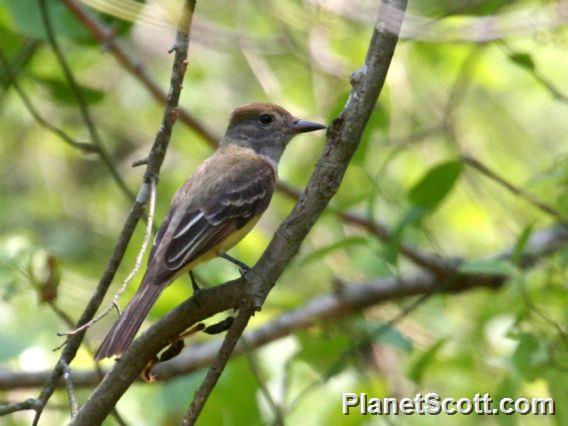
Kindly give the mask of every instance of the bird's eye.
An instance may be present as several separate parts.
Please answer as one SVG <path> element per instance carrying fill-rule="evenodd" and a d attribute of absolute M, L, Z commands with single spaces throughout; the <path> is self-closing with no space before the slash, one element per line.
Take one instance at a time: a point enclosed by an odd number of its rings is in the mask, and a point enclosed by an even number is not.
<path fill-rule="evenodd" d="M 273 119 L 273 117 L 269 114 L 263 114 L 259 116 L 258 121 L 260 124 L 267 125 L 271 123 Z"/>

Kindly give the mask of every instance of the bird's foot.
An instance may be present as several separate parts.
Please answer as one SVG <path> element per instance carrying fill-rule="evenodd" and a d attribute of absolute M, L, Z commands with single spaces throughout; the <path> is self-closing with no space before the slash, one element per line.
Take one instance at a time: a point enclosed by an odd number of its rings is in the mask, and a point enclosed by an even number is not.
<path fill-rule="evenodd" d="M 192 270 L 188 272 L 189 275 L 193 291 L 193 296 L 197 304 L 200 305 L 200 299 L 201 289 L 197 283 L 197 280 Z"/>
<path fill-rule="evenodd" d="M 166 361 L 175 357 L 182 351 L 185 346 L 184 339 L 180 336 L 176 337 L 178 338 L 173 339 L 167 349 L 161 354 L 159 358 L 159 362 Z"/>
<path fill-rule="evenodd" d="M 234 321 L 234 317 L 230 316 L 228 316 L 228 317 L 221 321 L 217 323 L 211 325 L 202 330 L 206 333 L 211 335 L 214 334 L 218 334 L 229 330 Z"/>
<path fill-rule="evenodd" d="M 239 272 L 242 279 L 246 274 L 251 269 L 248 265 L 241 261 L 233 257 L 226 253 L 222 253 L 218 256 L 230 262 L 239 267 Z"/>

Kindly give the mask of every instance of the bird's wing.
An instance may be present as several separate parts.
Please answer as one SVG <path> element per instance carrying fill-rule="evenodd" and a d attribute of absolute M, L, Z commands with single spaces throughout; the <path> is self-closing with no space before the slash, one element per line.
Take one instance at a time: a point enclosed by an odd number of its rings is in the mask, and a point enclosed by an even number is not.
<path fill-rule="evenodd" d="M 218 163 L 225 163 L 226 169 L 217 170 L 214 174 L 207 172 L 197 180 L 207 183 L 202 186 L 196 179 L 185 193 L 182 190 L 178 196 L 182 197 L 191 194 L 192 200 L 189 204 L 173 202 L 172 208 L 157 235 L 150 262 L 160 269 L 159 276 L 171 275 L 209 251 L 266 209 L 271 199 L 275 183 L 275 172 L 272 165 L 263 159 L 247 157 L 236 159 L 232 162 L 218 158 Z M 154 262 L 154 256 L 158 261 Z"/>

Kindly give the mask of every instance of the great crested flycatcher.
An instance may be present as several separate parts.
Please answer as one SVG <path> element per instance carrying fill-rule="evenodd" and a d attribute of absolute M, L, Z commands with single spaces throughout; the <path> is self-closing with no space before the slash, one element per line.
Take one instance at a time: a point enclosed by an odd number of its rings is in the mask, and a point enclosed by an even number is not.
<path fill-rule="evenodd" d="M 181 275 L 191 271 L 196 266 L 217 256 L 221 256 L 237 262 L 225 253 L 237 243 L 252 229 L 269 205 L 276 184 L 278 163 L 288 142 L 297 134 L 327 128 L 321 124 L 304 121 L 296 118 L 280 106 L 266 103 L 253 103 L 239 107 L 233 112 L 226 132 L 214 154 L 200 165 L 195 172 L 178 191 L 172 201 L 169 212 L 158 230 L 150 255 L 146 272 L 136 294 L 106 336 L 95 356 L 97 360 L 123 353 L 127 349 L 148 313 L 163 289 Z"/>

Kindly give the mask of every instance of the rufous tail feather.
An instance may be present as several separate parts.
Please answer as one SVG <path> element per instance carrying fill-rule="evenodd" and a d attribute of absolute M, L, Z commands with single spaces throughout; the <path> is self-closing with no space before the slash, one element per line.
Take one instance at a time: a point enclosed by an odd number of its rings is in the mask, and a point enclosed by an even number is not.
<path fill-rule="evenodd" d="M 142 285 L 130 302 L 125 310 L 107 334 L 104 340 L 95 355 L 95 360 L 99 360 L 116 355 L 122 354 L 128 347 L 141 326 L 149 311 L 162 291 L 164 287 L 160 285 L 156 285 L 152 283 L 147 283 Z"/>

